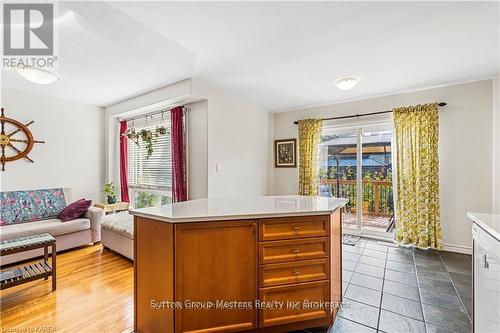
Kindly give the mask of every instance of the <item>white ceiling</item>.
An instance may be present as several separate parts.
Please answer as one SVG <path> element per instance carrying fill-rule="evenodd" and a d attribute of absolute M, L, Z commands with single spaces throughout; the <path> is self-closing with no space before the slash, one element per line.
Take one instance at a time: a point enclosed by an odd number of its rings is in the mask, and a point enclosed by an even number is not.
<path fill-rule="evenodd" d="M 266 109 L 276 111 L 306 106 L 350 100 L 490 77 L 498 71 L 499 13 L 497 2 L 250 2 L 243 3 L 228 2 L 135 2 L 98 2 L 61 3 L 61 13 L 72 10 L 74 19 L 64 20 L 60 28 L 60 81 L 50 86 L 36 86 L 24 81 L 13 73 L 4 73 L 2 84 L 17 89 L 99 105 L 107 105 L 188 77 L 202 77 Z M 354 90 L 344 92 L 335 89 L 334 82 L 338 77 L 359 76 L 362 80 Z"/>

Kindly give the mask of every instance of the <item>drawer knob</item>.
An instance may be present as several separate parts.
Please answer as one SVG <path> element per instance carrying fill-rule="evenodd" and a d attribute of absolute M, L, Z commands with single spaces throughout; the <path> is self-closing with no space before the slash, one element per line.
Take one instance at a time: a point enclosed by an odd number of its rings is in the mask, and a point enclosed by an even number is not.
<path fill-rule="evenodd" d="M 293 275 L 297 275 L 296 276 L 301 274 L 300 271 L 294 270 L 293 273 Z"/>
<path fill-rule="evenodd" d="M 294 227 L 293 228 L 294 231 L 299 231 L 300 229 L 300 227 L 296 226 Z"/>
<path fill-rule="evenodd" d="M 299 253 L 300 251 L 300 249 L 293 249 L 292 252 L 295 253 Z"/>

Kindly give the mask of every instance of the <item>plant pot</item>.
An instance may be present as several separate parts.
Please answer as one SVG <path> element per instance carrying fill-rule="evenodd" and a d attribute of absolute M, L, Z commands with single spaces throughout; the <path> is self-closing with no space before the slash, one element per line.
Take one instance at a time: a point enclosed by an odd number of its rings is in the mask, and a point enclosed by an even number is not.
<path fill-rule="evenodd" d="M 116 202 L 117 201 L 115 196 L 107 196 L 107 203 L 110 204 L 115 204 Z"/>

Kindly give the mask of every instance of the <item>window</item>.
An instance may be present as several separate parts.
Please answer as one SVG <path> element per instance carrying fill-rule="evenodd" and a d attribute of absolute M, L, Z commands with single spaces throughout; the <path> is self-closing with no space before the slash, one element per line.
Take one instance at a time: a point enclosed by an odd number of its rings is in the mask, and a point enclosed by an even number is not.
<path fill-rule="evenodd" d="M 128 121 L 128 128 L 135 128 L 136 132 L 146 129 L 154 132 L 158 126 L 165 126 L 168 133 L 153 140 L 153 154 L 147 159 L 147 149 L 146 144 L 139 140 L 139 145 L 129 139 L 128 142 L 128 184 L 132 206 L 136 208 L 141 208 L 164 204 L 172 202 L 172 169 L 170 128 L 171 124 L 169 111 L 146 119 L 144 118 Z"/>

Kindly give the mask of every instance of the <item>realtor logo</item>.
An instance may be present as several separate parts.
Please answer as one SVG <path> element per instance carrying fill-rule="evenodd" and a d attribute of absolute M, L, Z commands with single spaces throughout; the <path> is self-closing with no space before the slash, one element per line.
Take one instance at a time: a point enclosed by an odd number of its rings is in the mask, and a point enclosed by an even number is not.
<path fill-rule="evenodd" d="M 10 3 L 3 6 L 3 15 L 4 27 L 3 38 L 4 56 L 52 56 L 54 53 L 54 5 L 51 3 L 24 3 L 20 4 Z"/>
<path fill-rule="evenodd" d="M 3 11 L 3 44 L 2 65 L 2 69 L 16 69 L 20 68 L 33 67 L 49 70 L 53 70 L 57 69 L 58 61 L 58 27 L 54 20 L 57 16 L 57 3 L 44 2 L 42 3 L 4 3 L 2 7 Z"/>

